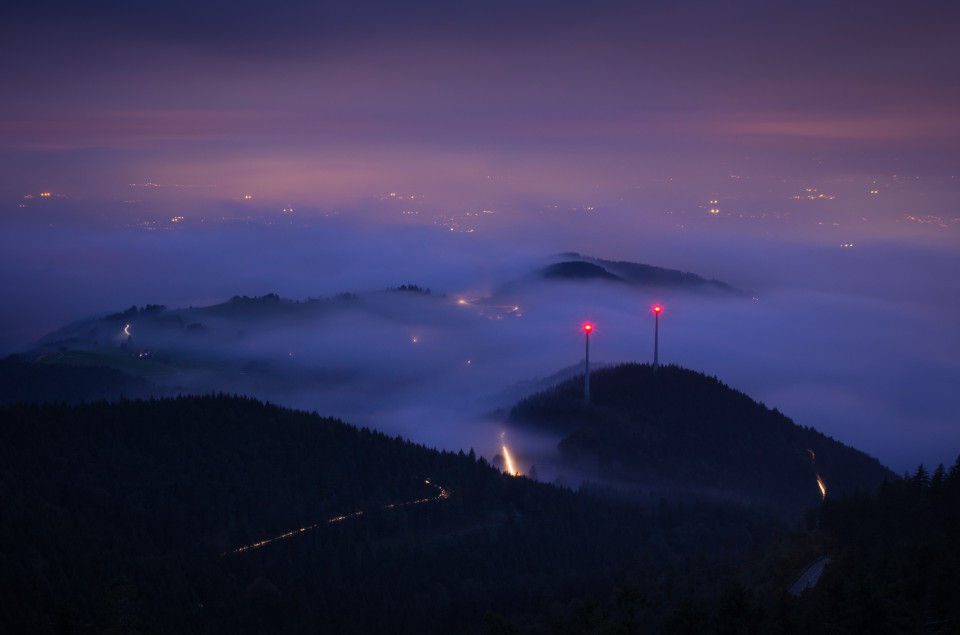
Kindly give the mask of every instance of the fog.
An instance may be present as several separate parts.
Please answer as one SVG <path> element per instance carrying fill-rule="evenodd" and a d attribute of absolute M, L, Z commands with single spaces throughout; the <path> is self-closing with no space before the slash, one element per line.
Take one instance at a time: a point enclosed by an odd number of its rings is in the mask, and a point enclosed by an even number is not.
<path fill-rule="evenodd" d="M 31 343 L 68 324 L 137 306 L 161 304 L 172 310 L 216 305 L 236 296 L 280 295 L 302 308 L 258 318 L 186 311 L 182 320 L 201 323 L 206 331 L 194 336 L 131 323 L 132 342 L 177 359 L 208 359 L 229 373 L 205 373 L 198 362 L 161 381 L 188 390 L 233 390 L 407 437 L 435 448 L 475 450 L 491 459 L 498 451 L 504 424 L 489 413 L 508 406 L 521 390 L 518 385 L 583 363 L 584 338 L 579 326 L 587 319 L 597 324 L 591 339 L 591 363 L 649 362 L 653 351 L 652 302 L 665 304 L 660 320 L 660 360 L 709 374 L 794 419 L 871 454 L 898 472 L 955 461 L 960 450 L 959 412 L 960 324 L 960 257 L 951 249 L 910 242 L 874 242 L 846 249 L 830 244 L 702 233 L 601 236 L 573 226 L 547 232 L 517 231 L 500 238 L 427 227 L 361 228 L 341 220 L 297 226 L 250 224 L 168 231 L 11 227 L 0 238 L 4 309 L 0 319 L 0 354 L 30 350 Z M 748 291 L 745 296 L 629 286 L 621 283 L 547 281 L 534 274 L 565 251 L 681 269 Z M 522 470 L 549 451 L 555 441 L 508 429 L 505 439 Z M 431 293 L 385 291 L 408 283 Z M 356 298 L 329 299 L 348 291 Z M 122 323 L 111 336 L 122 340 Z"/>

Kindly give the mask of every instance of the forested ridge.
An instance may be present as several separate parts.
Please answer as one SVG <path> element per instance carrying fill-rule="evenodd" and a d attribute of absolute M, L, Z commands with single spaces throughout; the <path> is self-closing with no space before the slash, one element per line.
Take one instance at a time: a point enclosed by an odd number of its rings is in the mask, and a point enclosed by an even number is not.
<path fill-rule="evenodd" d="M 940 465 L 932 474 L 921 465 L 912 475 L 885 482 L 876 494 L 863 492 L 824 501 L 817 514 L 811 516 L 811 526 L 784 535 L 768 551 L 764 560 L 747 574 L 731 579 L 720 595 L 710 600 L 695 595 L 683 600 L 666 622 L 664 632 L 672 635 L 712 633 L 800 633 L 926 635 L 960 633 L 960 544 L 960 457 L 949 470 Z M 788 592 L 792 577 L 800 573 L 805 560 L 825 555 L 830 561 L 816 585 L 794 594 Z"/>
<path fill-rule="evenodd" d="M 879 489 L 832 495 L 808 509 L 801 523 L 791 524 L 764 509 L 705 498 L 662 498 L 652 505 L 604 498 L 501 473 L 471 451 L 441 452 L 312 413 L 289 410 L 247 398 L 213 395 L 81 404 L 18 404 L 0 410 L 0 632 L 21 633 L 808 633 L 960 633 L 956 599 L 960 583 L 960 464 L 887 480 Z M 817 585 L 794 596 L 787 590 L 807 564 L 826 555 L 832 560 Z M 584 411 L 579 404 L 573 411 L 553 408 L 557 427 L 575 424 Z M 717 392 L 766 408 L 717 383 Z M 290 537 L 238 552 L 238 548 L 288 533 Z M 551 400 L 546 392 L 531 400 L 545 409 Z M 694 373 L 686 379 L 698 386 L 710 379 Z"/>
<path fill-rule="evenodd" d="M 565 465 L 593 479 L 655 502 L 662 496 L 698 495 L 729 500 L 774 509 L 796 518 L 823 498 L 816 479 L 822 477 L 829 495 L 875 490 L 885 480 L 896 476 L 874 459 L 813 429 L 798 426 L 776 409 L 772 409 L 704 374 L 675 366 L 662 366 L 655 370 L 648 364 L 625 364 L 591 372 L 590 403 L 585 406 L 582 375 L 520 401 L 509 414 L 513 423 L 560 433 L 563 437 L 558 446 Z"/>
<path fill-rule="evenodd" d="M 776 534 L 779 526 L 772 518 L 721 505 L 643 507 L 620 504 L 502 473 L 468 452 L 440 452 L 312 414 L 223 395 L 80 405 L 15 405 L 0 409 L 0 561 L 2 565 L 0 628 L 6 632 L 487 632 L 498 625 L 547 632 L 595 615 L 593 607 L 612 607 L 603 620 L 630 619 L 657 629 L 678 601 L 692 592 L 711 593 Z M 232 554 L 232 549 L 318 522 L 320 527 L 258 549 Z M 427 504 L 403 506 L 403 502 L 436 496 L 436 483 L 450 495 Z M 334 524 L 322 521 L 358 511 L 366 513 Z"/>
<path fill-rule="evenodd" d="M 743 292 L 715 279 L 708 280 L 694 273 L 627 261 L 613 261 L 586 256 L 573 252 L 559 254 L 565 258 L 572 258 L 576 260 L 557 263 L 554 267 L 545 269 L 543 273 L 549 277 L 593 277 L 615 279 L 637 285 L 694 289 L 711 289 L 741 295 Z"/>
<path fill-rule="evenodd" d="M 115 369 L 100 366 L 81 368 L 65 364 L 53 364 L 29 363 L 13 358 L 0 359 L 0 405 L 20 402 L 35 403 L 55 401 L 75 403 L 105 399 L 115 400 L 125 396 L 130 398 L 145 397 L 157 389 L 144 380 Z M 50 357 L 62 357 L 62 353 L 51 353 Z"/>
<path fill-rule="evenodd" d="M 921 465 L 910 477 L 885 483 L 875 495 L 864 493 L 825 503 L 820 512 L 820 528 L 834 557 L 830 573 L 811 593 L 810 604 L 814 607 L 806 623 L 813 624 L 830 621 L 850 632 L 901 633 L 960 633 L 960 461 L 948 469 L 941 465 L 931 473 Z"/>

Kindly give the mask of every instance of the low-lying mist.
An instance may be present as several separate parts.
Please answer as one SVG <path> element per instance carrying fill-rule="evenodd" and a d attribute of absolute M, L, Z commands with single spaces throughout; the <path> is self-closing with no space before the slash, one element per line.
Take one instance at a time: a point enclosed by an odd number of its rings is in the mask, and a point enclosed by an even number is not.
<path fill-rule="evenodd" d="M 147 351 L 169 371 L 152 379 L 178 389 L 235 391 L 397 434 L 436 448 L 475 450 L 490 459 L 499 452 L 504 423 L 490 413 L 510 406 L 521 383 L 582 363 L 585 343 L 580 326 L 587 319 L 597 325 L 590 339 L 591 363 L 648 362 L 653 355 L 653 302 L 665 305 L 660 320 L 660 360 L 707 373 L 794 419 L 869 453 L 897 471 L 955 460 L 960 448 L 958 427 L 960 365 L 958 257 L 950 251 L 899 244 L 872 244 L 853 249 L 690 235 L 616 239 L 600 254 L 595 237 L 555 234 L 531 245 L 421 227 L 358 231 L 338 222 L 304 228 L 253 225 L 169 232 L 19 229 L 5 234 L 0 262 L 4 269 L 1 353 L 28 351 L 32 342 L 72 322 L 152 304 L 166 305 L 167 326 L 139 318 L 99 322 L 98 345 Z M 616 282 L 544 280 L 535 272 L 560 259 L 563 251 L 681 269 L 746 290 L 744 295 L 631 285 Z M 505 439 L 522 471 L 552 448 L 553 441 L 508 430 Z M 281 299 L 211 308 L 236 296 L 260 297 L 269 293 Z"/>

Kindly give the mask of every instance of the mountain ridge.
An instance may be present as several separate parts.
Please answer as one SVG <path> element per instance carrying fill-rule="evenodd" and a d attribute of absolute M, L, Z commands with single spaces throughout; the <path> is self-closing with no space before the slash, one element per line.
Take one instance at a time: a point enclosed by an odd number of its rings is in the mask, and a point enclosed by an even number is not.
<path fill-rule="evenodd" d="M 727 498 L 797 515 L 827 496 L 874 490 L 885 480 L 897 476 L 871 457 L 810 428 L 797 427 L 788 417 L 704 374 L 670 365 L 653 369 L 649 364 L 625 364 L 592 372 L 590 403 L 584 406 L 582 374 L 518 402 L 508 415 L 511 423 L 562 435 L 557 447 L 563 469 L 623 490 L 634 490 L 655 501 L 664 492 L 710 493 L 713 498 Z"/>
<path fill-rule="evenodd" d="M 582 255 L 576 252 L 566 252 L 559 255 L 565 260 L 541 270 L 542 274 L 549 277 L 584 278 L 592 277 L 624 282 L 636 286 L 699 289 L 706 289 L 738 296 L 748 296 L 746 292 L 714 278 L 707 279 L 695 273 L 629 261 L 615 261 Z"/>

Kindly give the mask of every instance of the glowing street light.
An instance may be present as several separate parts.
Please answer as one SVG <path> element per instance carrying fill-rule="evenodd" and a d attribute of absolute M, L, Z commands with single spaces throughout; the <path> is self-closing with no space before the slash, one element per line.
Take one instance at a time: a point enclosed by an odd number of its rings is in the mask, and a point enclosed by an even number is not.
<path fill-rule="evenodd" d="M 588 322 L 583 324 L 582 328 L 585 334 L 586 343 L 585 360 L 585 367 L 584 400 L 585 404 L 589 404 L 589 380 L 590 376 L 589 363 L 589 336 L 595 326 L 591 323 Z"/>
<path fill-rule="evenodd" d="M 655 315 L 655 342 L 653 366 L 653 370 L 656 371 L 658 367 L 658 330 L 659 316 L 662 311 L 663 307 L 659 304 L 655 304 L 652 309 Z"/>

